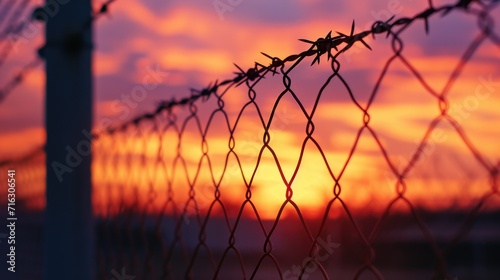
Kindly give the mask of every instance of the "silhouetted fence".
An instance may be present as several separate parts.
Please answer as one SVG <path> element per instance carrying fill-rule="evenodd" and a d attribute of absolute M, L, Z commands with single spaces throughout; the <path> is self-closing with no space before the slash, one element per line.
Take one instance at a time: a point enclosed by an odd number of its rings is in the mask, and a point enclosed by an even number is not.
<path fill-rule="evenodd" d="M 499 162 L 494 150 L 479 139 L 471 140 L 461 121 L 451 109 L 449 95 L 470 59 L 487 41 L 499 49 L 500 41 L 495 33 L 492 12 L 499 1 L 460 1 L 456 4 L 429 8 L 414 17 L 375 22 L 371 29 L 356 34 L 354 22 L 349 33 L 329 32 L 325 37 L 314 40 L 302 40 L 310 46 L 306 51 L 281 59 L 264 53 L 271 63 L 258 63 L 245 70 L 240 68 L 232 79 L 216 82 L 201 90 L 192 90 L 189 97 L 164 102 L 153 112 L 138 117 L 120 126 L 94 133 L 93 152 L 93 202 L 96 219 L 98 274 L 100 279 L 119 279 L 125 275 L 135 276 L 139 279 L 254 279 L 390 278 L 395 279 L 488 279 L 500 275 L 498 265 L 500 243 L 498 177 Z M 376 116 L 370 113 L 383 89 L 383 81 L 396 63 L 422 86 L 419 93 L 433 99 L 438 109 L 435 113 L 418 112 L 418 116 L 427 115 L 426 129 L 405 163 L 398 162 L 386 139 L 372 123 Z M 405 55 L 402 35 L 411 25 L 423 25 L 429 33 L 429 19 L 456 12 L 464 13 L 477 18 L 479 34 L 470 43 L 452 70 L 442 90 L 436 92 L 430 78 L 424 77 Z M 354 91 L 342 71 L 341 55 L 355 46 L 370 48 L 366 39 L 389 37 L 392 53 L 373 86 L 364 97 Z M 473 179 L 449 178 L 447 168 L 437 163 L 443 155 L 437 149 L 449 150 L 454 143 L 437 140 L 438 125 L 449 125 L 448 137 L 457 137 L 473 161 L 451 160 L 473 170 Z M 36 158 L 1 165 L 31 174 L 19 182 L 19 190 L 26 188 L 25 205 L 30 209 L 43 209 L 40 165 L 33 165 Z M 299 68 L 326 64 L 331 68 L 321 85 L 304 85 L 308 79 L 295 75 Z M 343 94 L 347 101 L 338 106 L 322 99 Z M 343 154 L 336 148 L 346 141 L 351 141 Z M 336 114 L 344 123 L 336 123 L 328 116 Z M 429 169 L 439 174 L 430 179 L 425 174 Z M 498 138 L 498 129 L 487 132 Z M 349 101 L 350 111 L 342 111 Z M 404 95 L 405 84 L 398 87 Z M 427 163 L 423 173 L 422 161 Z"/>

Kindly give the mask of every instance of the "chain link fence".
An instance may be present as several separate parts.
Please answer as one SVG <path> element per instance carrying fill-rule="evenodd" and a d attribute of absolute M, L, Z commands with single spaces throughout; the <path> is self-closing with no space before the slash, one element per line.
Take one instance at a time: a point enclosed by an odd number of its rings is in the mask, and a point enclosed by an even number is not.
<path fill-rule="evenodd" d="M 460 90 L 453 86 L 461 79 L 467 79 L 465 68 L 475 55 L 481 55 L 483 44 L 492 44 L 497 55 L 500 41 L 496 34 L 493 16 L 498 1 L 459 1 L 455 4 L 432 6 L 413 17 L 375 22 L 369 30 L 356 33 L 354 21 L 350 32 L 328 32 L 324 38 L 302 41 L 310 46 L 307 50 L 282 59 L 264 53 L 271 63 L 257 63 L 246 71 L 237 66 L 238 71 L 232 79 L 216 82 L 201 90 L 192 90 L 189 97 L 164 102 L 153 112 L 138 117 L 120 126 L 94 133 L 93 150 L 93 203 L 96 222 L 98 279 L 455 279 L 490 279 L 500 276 L 498 264 L 500 242 L 498 178 L 499 161 L 496 147 L 471 137 L 463 123 L 464 114 L 456 114 L 450 95 Z M 423 25 L 427 33 L 431 32 L 429 20 L 450 13 L 463 13 L 476 19 L 478 32 L 454 66 L 442 90 L 437 91 L 430 78 L 421 74 L 405 54 L 403 35 L 410 26 Z M 381 128 L 373 124 L 377 119 L 376 98 L 382 95 L 388 74 L 396 64 L 422 87 L 418 94 L 431 98 L 439 110 L 426 118 L 426 128 L 409 155 L 402 160 L 394 153 L 393 144 Z M 364 97 L 350 85 L 356 82 L 344 75 L 341 65 L 342 55 L 360 46 L 370 49 L 368 37 L 389 41 L 392 52 L 372 87 Z M 11 167 L 19 170 L 18 194 L 26 211 L 43 211 L 44 180 L 43 150 L 22 160 L 2 162 L 2 177 Z M 477 108 L 476 102 L 498 102 L 491 75 L 479 77 L 483 86 L 472 98 L 464 99 L 465 108 Z M 298 67 L 310 67 L 311 71 L 328 66 L 329 72 L 321 85 L 307 85 L 309 78 L 296 75 Z M 347 101 L 337 106 L 322 99 L 343 94 Z M 457 142 L 468 156 L 466 161 L 452 153 Z M 63 174 L 76 167 L 67 167 L 54 170 Z M 393 111 L 382 117 L 396 117 L 397 103 Z M 400 94 L 405 94 L 407 87 L 398 84 Z M 450 172 L 448 165 L 457 166 L 458 173 Z M 487 132 L 498 138 L 498 129 Z M 73 159 L 83 156 L 75 149 Z M 445 136 L 457 141 L 444 141 Z"/>

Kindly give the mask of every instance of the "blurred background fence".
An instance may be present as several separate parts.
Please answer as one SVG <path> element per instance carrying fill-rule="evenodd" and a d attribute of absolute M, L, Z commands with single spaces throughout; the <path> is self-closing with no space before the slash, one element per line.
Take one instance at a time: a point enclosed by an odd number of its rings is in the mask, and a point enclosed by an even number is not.
<path fill-rule="evenodd" d="M 356 32 L 354 21 L 351 30 L 331 31 L 321 38 L 302 41 L 309 47 L 302 52 L 281 59 L 264 53 L 268 60 L 244 69 L 237 66 L 233 78 L 215 82 L 202 89 L 192 89 L 188 97 L 161 102 L 157 109 L 120 125 L 95 131 L 92 143 L 93 203 L 96 231 L 96 259 L 98 279 L 163 279 L 491 279 L 500 276 L 500 216 L 498 186 L 498 150 L 481 149 L 482 139 L 472 140 L 451 107 L 449 97 L 456 90 L 455 83 L 464 78 L 464 68 L 486 41 L 500 47 L 492 14 L 499 1 L 458 1 L 458 3 L 432 6 L 410 18 L 396 18 L 375 22 L 368 31 Z M 437 111 L 420 113 L 426 116 L 427 126 L 405 162 L 391 155 L 391 142 L 382 139 L 372 120 L 378 117 L 370 110 L 380 92 L 389 68 L 397 63 L 422 86 L 419 94 L 433 98 Z M 435 90 L 432 79 L 426 79 L 404 54 L 403 34 L 411 25 L 420 25 L 428 32 L 432 32 L 430 20 L 451 13 L 464 13 L 477 19 L 478 34 L 470 43 L 451 71 L 443 89 Z M 19 215 L 19 268 L 19 279 L 37 279 L 42 269 L 42 239 L 45 173 L 45 150 L 39 149 L 21 159 L 1 162 L 1 180 L 5 183 L 8 169 L 16 169 Z M 394 55 L 380 68 L 380 74 L 372 88 L 364 89 L 363 98 L 356 94 L 342 72 L 342 55 L 359 47 L 371 49 L 366 40 L 389 40 Z M 342 130 L 340 122 L 315 123 L 315 116 L 327 113 L 357 123 L 356 129 L 349 131 L 349 146 L 343 153 L 334 152 L 337 142 L 324 140 Z M 330 69 L 322 84 L 300 87 L 309 80 L 294 74 L 299 67 Z M 457 137 L 472 160 L 463 162 L 444 152 L 453 144 L 444 140 L 442 135 Z M 345 114 L 342 108 L 324 108 L 322 101 L 327 95 L 343 95 L 352 102 L 351 114 Z M 490 75 L 481 79 L 492 82 L 474 93 L 477 99 L 498 95 L 498 88 Z M 449 165 L 458 165 L 459 174 L 472 173 L 466 180 L 459 176 L 450 179 Z M 375 164 L 365 159 L 365 141 L 370 141 L 369 155 L 379 159 Z M 405 84 L 399 86 L 399 95 L 409 94 Z M 6 197 L 6 188 L 1 188 L 1 198 Z M 497 138 L 500 130 L 490 131 Z M 83 156 L 76 153 L 69 156 L 76 158 Z M 439 130 L 445 124 L 448 130 Z"/>

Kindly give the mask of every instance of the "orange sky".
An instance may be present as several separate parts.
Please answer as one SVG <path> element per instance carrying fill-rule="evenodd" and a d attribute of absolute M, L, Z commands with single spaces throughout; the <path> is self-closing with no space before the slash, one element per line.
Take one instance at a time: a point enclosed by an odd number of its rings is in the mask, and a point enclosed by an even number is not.
<path fill-rule="evenodd" d="M 393 1 L 375 4 L 370 1 L 346 1 L 328 5 L 321 1 L 245 1 L 223 13 L 217 11 L 211 2 L 126 0 L 113 3 L 109 14 L 98 21 L 95 28 L 94 72 L 95 76 L 95 104 L 94 121 L 97 129 L 107 120 L 119 123 L 154 109 L 159 101 L 188 96 L 190 87 L 200 88 L 217 79 L 231 78 L 235 69 L 233 62 L 245 69 L 252 66 L 254 61 L 269 64 L 261 51 L 280 57 L 299 52 L 309 47 L 298 38 L 317 39 L 331 30 L 349 31 L 352 20 L 356 19 L 356 32 L 368 28 L 372 22 L 389 14 L 400 16 L 412 15 L 424 8 L 427 1 Z M 376 131 L 389 156 L 401 169 L 414 153 L 430 122 L 440 114 L 437 99 L 429 94 L 401 62 L 395 62 L 390 68 L 370 109 L 370 127 Z M 441 208 L 472 203 L 461 198 L 464 189 L 476 198 L 488 191 L 486 175 L 450 124 L 441 123 L 431 138 L 432 149 L 409 177 L 407 195 L 422 205 Z M 500 97 L 499 47 L 487 41 L 481 46 L 449 92 L 450 114 L 461 124 L 476 147 L 492 163 L 498 162 L 500 151 L 497 144 Z M 439 20 L 431 21 L 431 34 L 426 37 L 422 23 L 415 24 L 403 36 L 405 43 L 405 56 L 436 92 L 442 89 L 465 49 L 478 32 L 475 18 L 458 13 Z M 43 125 L 44 73 L 39 67 L 0 106 L 0 158 L 15 156 L 41 145 L 45 140 Z M 337 176 L 345 162 L 357 131 L 363 124 L 363 114 L 354 105 L 337 79 L 326 88 L 314 118 L 316 128 L 314 136 L 324 151 L 332 172 Z M 377 146 L 368 131 L 364 131 L 353 158 L 341 180 L 343 198 L 359 208 L 386 205 L 395 195 L 393 178 Z M 373 51 L 356 46 L 340 58 L 342 73 L 363 107 L 385 62 L 391 54 L 390 41 L 381 36 L 368 41 Z M 305 136 L 306 119 L 288 94 L 277 106 L 278 117 L 271 127 L 271 145 L 282 165 L 285 178 L 289 180 L 297 164 L 298 155 Z M 334 183 L 316 147 L 308 141 L 304 158 L 294 183 L 294 200 L 312 213 L 320 211 L 331 196 Z M 277 170 L 275 160 L 265 148 L 254 181 L 253 199 L 265 209 L 263 215 L 270 218 L 284 200 L 285 185 Z M 235 132 L 236 150 L 244 159 L 243 173 L 247 181 L 255 168 L 255 161 L 262 147 L 262 128 L 250 107 L 244 114 Z M 188 170 L 177 171 L 175 175 L 157 175 L 157 192 L 165 191 L 165 178 L 175 176 L 174 185 L 181 201 L 186 201 L 185 172 L 192 178 L 202 155 L 199 132 L 191 124 L 183 138 L 182 149 Z M 327 63 L 310 68 L 308 59 L 292 73 L 292 88 L 309 112 L 319 89 L 330 73 Z M 0 85 L 34 56 L 33 50 L 43 43 L 43 31 L 39 24 L 39 34 L 19 46 L 3 67 Z M 215 173 L 219 174 L 225 163 L 228 141 L 227 126 L 213 125 L 208 130 L 210 155 Z M 266 78 L 257 88 L 259 106 L 266 121 L 276 98 L 283 88 L 280 76 Z M 246 189 L 237 169 L 224 178 L 220 189 L 232 203 L 241 204 Z M 224 98 L 231 128 L 237 114 L 248 99 L 244 86 L 232 90 Z M 196 187 L 208 202 L 213 199 L 210 173 L 204 160 Z M 144 99 L 130 105 L 123 100 L 146 80 L 155 82 Z M 209 113 L 216 106 L 212 98 L 208 103 L 199 104 L 200 115 Z M 154 158 L 157 152 L 154 135 L 148 141 L 148 157 Z M 143 179 L 138 176 L 127 183 L 132 193 L 133 185 L 146 189 Z M 95 182 L 105 181 L 100 175 L 101 169 L 95 167 Z M 138 166 L 134 171 L 139 174 L 151 167 Z M 115 183 L 129 180 L 122 174 L 117 176 Z M 173 145 L 170 154 L 164 153 L 165 159 L 173 160 Z M 159 71 L 157 81 L 151 75 L 151 69 Z M 235 158 L 229 157 L 228 168 L 235 165 Z M 202 118 L 202 128 L 206 126 L 207 119 Z"/>

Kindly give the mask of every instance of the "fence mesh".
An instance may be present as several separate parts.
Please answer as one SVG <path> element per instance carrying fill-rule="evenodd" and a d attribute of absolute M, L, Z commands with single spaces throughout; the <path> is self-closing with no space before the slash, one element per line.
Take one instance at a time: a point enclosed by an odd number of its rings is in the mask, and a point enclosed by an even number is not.
<path fill-rule="evenodd" d="M 93 202 L 96 219 L 98 272 L 99 279 L 120 279 L 135 276 L 139 279 L 324 279 L 334 278 L 375 279 L 393 278 L 436 279 L 489 278 L 500 275 L 496 262 L 500 242 L 498 224 L 498 159 L 493 147 L 471 139 L 461 120 L 451 111 L 450 97 L 470 60 L 487 41 L 498 49 L 500 41 L 495 32 L 492 12 L 499 1 L 459 1 L 455 4 L 429 7 L 414 17 L 375 22 L 370 29 L 356 34 L 354 21 L 349 33 L 331 33 L 316 40 L 302 40 L 310 47 L 302 52 L 282 59 L 265 54 L 271 61 L 268 65 L 257 63 L 246 71 L 238 67 L 234 78 L 216 82 L 201 90 L 192 90 L 189 97 L 162 102 L 155 112 L 143 115 L 120 126 L 94 133 L 93 145 Z M 372 113 L 376 97 L 382 94 L 384 81 L 396 64 L 422 87 L 418 94 L 431 96 L 439 109 L 435 115 L 428 118 L 425 130 L 405 163 L 398 162 L 388 141 L 373 123 L 377 116 Z M 431 79 L 423 76 L 404 53 L 403 33 L 411 26 L 422 24 L 429 33 L 429 19 L 450 13 L 462 13 L 477 18 L 478 32 L 452 70 L 442 90 L 436 91 Z M 383 35 L 389 38 L 392 54 L 384 65 L 372 88 L 363 99 L 356 93 L 341 69 L 342 54 L 357 46 L 369 47 L 367 40 L 371 35 L 378 40 Z M 445 150 L 456 142 L 435 144 L 435 134 L 444 123 L 449 127 L 448 133 L 456 137 L 470 156 L 466 163 L 451 159 L 455 164 L 464 166 L 462 170 L 473 170 L 470 180 L 429 178 L 429 169 L 445 178 L 449 172 L 439 161 L 438 148 Z M 340 142 L 324 140 L 342 130 L 342 123 L 319 121 L 320 116 L 336 115 L 336 111 L 357 125 L 344 152 L 332 152 Z M 301 67 L 324 67 L 329 66 L 329 73 L 315 92 L 312 85 L 305 91 L 297 80 L 308 80 L 294 74 Z M 352 113 L 346 114 L 341 107 L 326 107 L 325 95 L 347 95 Z M 26 194 L 26 201 L 36 209 L 43 208 L 42 193 Z M 374 167 L 364 157 L 368 152 L 379 159 Z M 423 161 L 435 166 L 422 168 Z M 428 205 L 445 205 L 436 209 Z M 489 131 L 497 137 L 499 131 Z"/>

